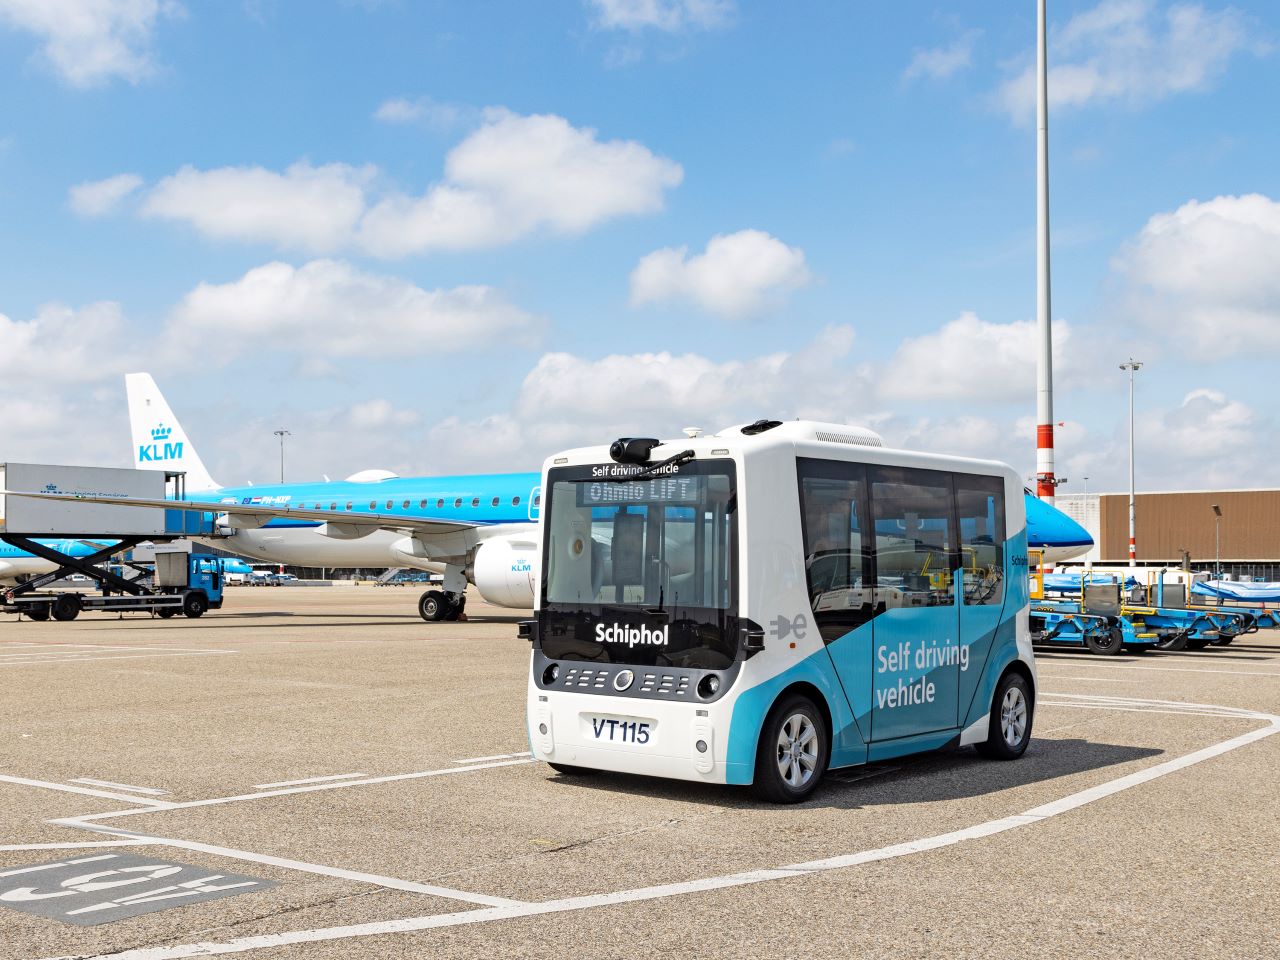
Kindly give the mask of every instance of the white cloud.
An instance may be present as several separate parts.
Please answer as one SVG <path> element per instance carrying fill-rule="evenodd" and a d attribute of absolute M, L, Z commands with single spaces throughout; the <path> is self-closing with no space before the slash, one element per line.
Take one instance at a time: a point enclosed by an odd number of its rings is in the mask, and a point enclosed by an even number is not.
<path fill-rule="evenodd" d="M 224 167 L 203 172 L 187 165 L 149 190 L 142 207 L 142 216 L 187 222 L 206 235 L 214 238 L 279 244 L 318 252 L 331 251 L 347 243 L 365 207 L 364 189 L 374 174 L 373 168 L 333 164 L 317 167 L 298 161 L 281 174 L 259 167 Z"/>
<path fill-rule="evenodd" d="M 1112 266 L 1128 286 L 1125 311 L 1175 339 L 1187 339 L 1196 346 L 1190 356 L 1213 359 L 1239 352 L 1277 349 L 1280 341 L 1280 203 L 1259 194 L 1218 197 L 1209 201 L 1190 201 L 1171 213 L 1153 215 L 1136 238 L 1115 257 Z"/>
<path fill-rule="evenodd" d="M 1179 407 L 1165 413 L 1162 418 L 1161 442 L 1171 453 L 1196 459 L 1215 458 L 1232 455 L 1247 449 L 1258 441 L 1255 413 L 1242 402 L 1229 399 L 1221 390 L 1200 388 L 1187 393 Z"/>
<path fill-rule="evenodd" d="M 1205 90 L 1224 72 L 1231 58 L 1241 52 L 1264 53 L 1267 48 L 1253 37 L 1248 19 L 1233 7 L 1213 11 L 1198 3 L 1177 3 L 1160 10 L 1154 0 L 1104 0 L 1095 7 L 1076 15 L 1050 37 L 1049 106 L 1059 108 L 1114 101 L 1136 106 L 1161 100 L 1176 94 Z M 1035 113 L 1035 69 L 1032 63 L 1002 85 L 996 93 L 996 102 L 1015 119 L 1025 120 Z"/>
<path fill-rule="evenodd" d="M 904 79 L 909 80 L 925 77 L 936 79 L 946 79 L 971 65 L 973 48 L 982 31 L 970 30 L 961 35 L 948 45 L 935 48 L 916 50 L 904 73 Z"/>
<path fill-rule="evenodd" d="M 708 243 L 704 253 L 688 256 L 688 247 L 660 249 L 642 257 L 630 276 L 631 305 L 689 299 L 707 311 L 729 318 L 738 318 L 761 312 L 779 300 L 787 292 L 807 285 L 811 279 L 803 250 L 789 246 L 764 231 L 748 229 L 731 234 L 714 236 Z"/>
<path fill-rule="evenodd" d="M 125 336 L 125 324 L 120 305 L 113 302 L 97 302 L 78 309 L 57 303 L 42 306 L 32 320 L 16 321 L 0 313 L 0 382 L 6 386 L 39 384 L 46 388 L 51 384 L 96 381 L 122 372 L 125 360 L 119 356 L 119 345 Z"/>
<path fill-rule="evenodd" d="M 446 159 L 444 180 L 419 197 L 392 196 L 369 210 L 360 228 L 361 244 L 372 254 L 391 257 L 436 249 L 463 249 L 491 246 L 511 241 L 539 229 L 572 234 L 581 233 L 612 217 L 654 213 L 664 206 L 665 191 L 678 185 L 684 176 L 680 166 L 634 141 L 600 141 L 591 128 L 577 128 L 555 115 L 520 116 L 504 110 L 486 111 L 486 123 L 452 150 Z"/>
<path fill-rule="evenodd" d="M 1033 321 L 1017 321 L 1003 324 L 984 321 L 968 310 L 933 332 L 904 339 L 884 370 L 879 383 L 880 395 L 894 400 L 976 400 L 991 403 L 1034 397 L 1038 329 Z M 1071 326 L 1060 319 L 1053 324 L 1056 380 L 1069 379 L 1075 365 Z"/>
<path fill-rule="evenodd" d="M 0 19 L 14 27 L 35 34 L 42 42 L 41 55 L 67 83 L 80 88 L 90 87 L 117 77 L 136 83 L 153 71 L 150 48 L 156 25 L 161 18 L 180 15 L 182 8 L 171 0 L 0 0 Z"/>
<path fill-rule="evenodd" d="M 87 217 L 100 217 L 114 212 L 126 197 L 142 185 L 142 178 L 134 174 L 127 173 L 117 175 L 96 181 L 87 181 L 70 188 L 68 198 L 70 207 L 78 214 Z"/>
<path fill-rule="evenodd" d="M 539 230 L 576 235 L 617 217 L 652 213 L 663 209 L 666 191 L 678 185 L 684 176 L 680 165 L 633 141 L 601 141 L 591 128 L 577 128 L 555 115 L 520 116 L 499 108 L 485 111 L 483 124 L 453 148 L 446 159 L 443 179 L 418 196 L 375 193 L 377 168 L 336 163 L 316 167 L 302 160 L 281 173 L 255 166 L 198 170 L 189 166 L 162 180 L 144 195 L 142 216 L 185 222 L 208 237 L 265 243 L 317 254 L 352 249 L 377 256 L 394 257 L 437 250 L 475 249 L 505 244 Z"/>
<path fill-rule="evenodd" d="M 610 439 L 622 435 L 679 436 L 683 426 L 700 426 L 707 431 L 764 417 L 790 418 L 800 417 L 837 422 L 870 423 L 874 418 L 868 372 L 849 363 L 855 336 L 850 326 L 829 327 L 802 349 L 737 360 L 718 360 L 698 354 L 647 353 L 610 355 L 596 360 L 564 352 L 545 353 L 525 377 L 510 410 L 498 410 L 470 421 L 450 417 L 430 429 L 428 447 L 444 458 L 443 466 L 459 469 L 507 469 L 536 466 L 551 451 Z"/>
<path fill-rule="evenodd" d="M 223 284 L 202 283 L 187 294 L 173 312 L 168 332 L 179 348 L 185 337 L 217 333 L 228 346 L 220 354 L 226 357 L 238 346 L 250 350 L 255 338 L 266 338 L 277 347 L 291 347 L 300 353 L 320 353 L 335 357 L 401 357 L 455 352 L 496 340 L 514 344 L 529 343 L 540 331 L 540 322 L 487 286 L 465 286 L 427 291 L 403 279 L 364 272 L 342 261 L 316 260 L 297 268 L 277 261 L 249 270 L 241 279 Z"/>
<path fill-rule="evenodd" d="M 618 29 L 635 32 L 651 29 L 669 33 L 676 33 L 694 29 L 713 29 L 725 26 L 731 21 L 736 9 L 735 0 L 586 0 L 595 13 L 595 24 L 602 29 Z"/>
<path fill-rule="evenodd" d="M 440 132 L 446 132 L 478 118 L 480 112 L 474 108 L 457 104 L 443 103 L 428 97 L 412 99 L 399 97 L 389 99 L 380 104 L 373 117 L 383 123 L 399 125 L 420 124 Z"/>

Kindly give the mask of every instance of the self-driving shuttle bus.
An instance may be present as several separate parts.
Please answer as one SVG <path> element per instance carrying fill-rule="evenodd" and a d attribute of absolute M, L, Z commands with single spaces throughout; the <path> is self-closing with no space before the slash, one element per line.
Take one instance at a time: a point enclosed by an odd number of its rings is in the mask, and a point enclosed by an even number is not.
<path fill-rule="evenodd" d="M 999 463 L 886 449 L 872 431 L 822 423 L 761 421 L 675 442 L 633 439 L 556 454 L 544 465 L 541 568 L 535 619 L 521 627 L 533 644 L 527 711 L 532 754 L 565 774 L 607 770 L 715 783 L 750 784 L 764 799 L 790 803 L 808 797 L 828 770 L 954 745 L 972 745 L 991 758 L 1012 759 L 1022 755 L 1031 736 L 1036 676 L 1029 634 L 1026 535 L 1022 483 L 1013 469 Z"/>

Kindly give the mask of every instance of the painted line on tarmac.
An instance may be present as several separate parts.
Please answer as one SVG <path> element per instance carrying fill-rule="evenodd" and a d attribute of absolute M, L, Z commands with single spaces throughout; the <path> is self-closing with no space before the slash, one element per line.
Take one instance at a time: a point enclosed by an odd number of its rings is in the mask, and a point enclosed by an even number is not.
<path fill-rule="evenodd" d="M 233 796 L 176 803 L 154 802 L 154 807 L 129 809 L 114 812 L 90 815 L 71 819 L 77 822 L 92 821 L 150 813 L 157 809 L 182 809 L 256 800 L 287 795 L 364 786 L 472 772 L 481 770 L 533 763 L 532 757 L 450 768 L 329 783 L 314 784 Z M 68 821 L 59 820 L 52 823 L 64 823 Z M 131 800 L 138 801 L 138 797 L 130 797 Z"/>
<path fill-rule="evenodd" d="M 1204 668 L 1174 667 L 1160 667 L 1159 666 L 1136 665 L 1118 665 L 1117 669 L 1128 670 L 1217 674 L 1258 677 L 1280 677 L 1280 672 L 1257 671 Z M 1083 663 L 1078 666 L 1091 666 Z"/>
<path fill-rule="evenodd" d="M 156 796 L 164 796 L 169 795 L 170 791 L 156 788 L 137 786 L 89 778 L 74 778 L 67 782 L 93 786 L 110 788 Z"/>
<path fill-rule="evenodd" d="M 356 778 L 367 777 L 367 773 L 359 772 L 339 774 L 287 781 L 269 783 L 255 784 L 254 787 L 258 789 L 267 789 L 303 785 L 331 781 L 344 780 Z"/>
<path fill-rule="evenodd" d="M 121 656 L 106 655 L 102 656 L 83 656 L 70 654 L 61 657 L 36 660 L 14 661 L 8 661 L 0 662 L 0 667 L 20 666 L 34 664 L 57 664 L 75 662 L 115 662 L 125 660 L 148 658 L 171 658 L 197 656 L 206 656 L 238 653 L 233 650 L 207 650 L 209 651 L 169 653 L 165 652 L 155 652 L 143 654 L 128 654 Z"/>
<path fill-rule="evenodd" d="M 1128 683 L 1136 683 L 1136 680 L 1127 680 L 1111 678 L 1080 676 L 1073 676 L 1054 673 L 1044 671 L 1040 671 L 1040 675 L 1047 678 L 1051 678 L 1055 680 L 1067 680 L 1097 682 Z"/>
<path fill-rule="evenodd" d="M 390 889 L 422 894 L 490 907 L 511 907 L 523 905 L 523 901 L 480 894 L 357 871 L 186 840 L 141 834 L 95 824 L 80 823 L 72 818 L 58 822 L 60 824 L 125 838 L 136 844 L 171 847 L 231 859 L 368 884 Z"/>
<path fill-rule="evenodd" d="M 456 764 L 471 764 L 497 760 L 532 757 L 531 752 L 526 751 L 524 752 L 470 758 L 451 761 Z"/>
<path fill-rule="evenodd" d="M 1220 708 L 1241 719 L 1264 720 L 1267 725 L 1250 732 L 1045 804 L 1025 812 L 943 834 L 866 851 L 770 869 L 763 869 L 691 881 L 528 904 L 308 930 L 164 947 L 145 947 L 103 955 L 92 960 L 166 960 L 237 953 L 303 943 L 333 941 L 444 928 L 575 911 L 668 898 L 814 874 L 931 851 L 1042 822 L 1117 793 L 1201 763 L 1280 732 L 1280 716 L 1230 708 Z M 1123 700 L 1124 704 L 1146 703 L 1159 710 L 1177 702 Z M 1215 705 L 1183 704 L 1189 708 L 1212 709 Z"/>
<path fill-rule="evenodd" d="M 172 802 L 159 800 L 151 800 L 134 795 L 128 795 L 83 787 L 0 774 L 0 782 L 84 795 L 120 801 L 150 804 L 145 810 L 149 812 L 159 809 L 168 809 L 179 805 Z"/>
<path fill-rule="evenodd" d="M 0 845 L 0 852 L 12 852 L 50 850 L 64 850 L 100 848 L 145 845 L 146 841 L 129 839 L 107 841 L 68 843 L 51 843 L 8 845 Z"/>

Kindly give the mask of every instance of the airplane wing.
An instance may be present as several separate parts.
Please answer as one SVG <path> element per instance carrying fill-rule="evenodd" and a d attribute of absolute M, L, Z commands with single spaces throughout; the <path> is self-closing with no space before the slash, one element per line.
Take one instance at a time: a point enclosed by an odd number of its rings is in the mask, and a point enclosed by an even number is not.
<path fill-rule="evenodd" d="M 320 510 L 282 505 L 270 506 L 206 501 L 126 498 L 91 495 L 42 493 L 23 491 L 0 491 L 4 495 L 59 501 L 73 501 L 153 509 L 158 508 L 200 513 L 226 514 L 232 527 L 254 528 L 263 526 L 272 519 L 292 518 L 360 527 L 396 530 L 412 533 L 442 535 L 461 532 L 481 525 L 473 522 L 445 520 L 384 513 L 338 510 Z"/>

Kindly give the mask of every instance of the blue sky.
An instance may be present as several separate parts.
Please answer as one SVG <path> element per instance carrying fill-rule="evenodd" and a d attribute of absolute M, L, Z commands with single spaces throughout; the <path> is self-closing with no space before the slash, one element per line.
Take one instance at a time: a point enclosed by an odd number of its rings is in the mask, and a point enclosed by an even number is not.
<path fill-rule="evenodd" d="M 0 459 L 128 463 L 122 372 L 150 369 L 223 482 L 268 481 L 276 471 L 275 428 L 290 428 L 289 475 L 299 480 L 381 466 L 406 474 L 536 467 L 546 453 L 568 445 L 774 416 L 810 416 L 871 425 L 897 445 L 1006 459 L 1030 474 L 1034 456 L 1034 133 L 1028 86 L 1034 39 L 1034 3 L 743 3 L 726 0 L 564 0 L 556 3 L 258 2 L 205 4 L 133 0 L 0 0 L 0 402 Z M 1141 358 L 1139 483 L 1148 488 L 1280 485 L 1271 382 L 1280 352 L 1280 134 L 1274 121 L 1280 13 L 1268 3 L 1051 0 L 1051 144 L 1060 471 L 1069 490 L 1122 488 L 1127 464 L 1124 358 Z"/>

